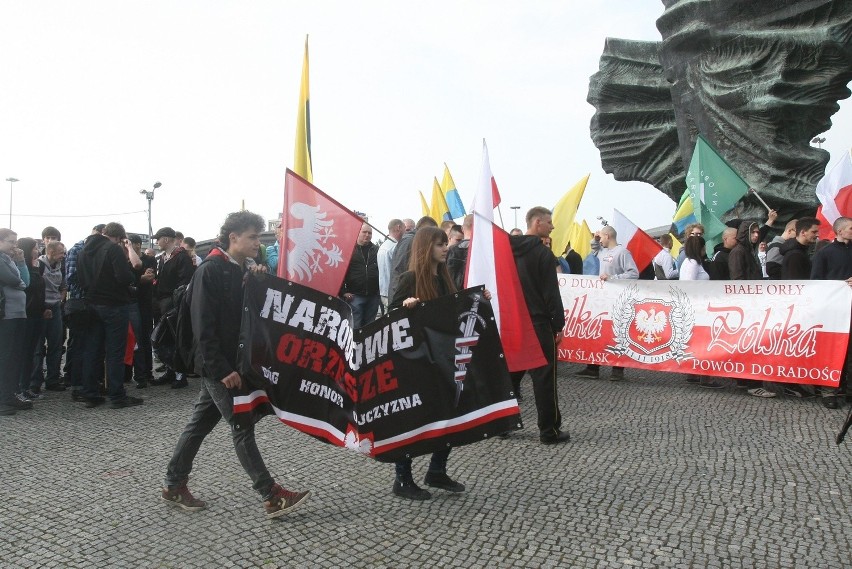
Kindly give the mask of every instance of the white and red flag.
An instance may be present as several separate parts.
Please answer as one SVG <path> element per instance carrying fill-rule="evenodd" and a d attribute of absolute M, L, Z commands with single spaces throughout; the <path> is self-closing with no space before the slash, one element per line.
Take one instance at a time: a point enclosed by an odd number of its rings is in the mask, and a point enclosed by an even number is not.
<path fill-rule="evenodd" d="M 623 245 L 631 254 L 637 267 L 640 272 L 647 268 L 657 254 L 662 250 L 662 246 L 653 238 L 637 226 L 619 211 L 615 208 L 611 226 L 615 229 L 617 234 L 616 238 L 618 243 Z"/>
<path fill-rule="evenodd" d="M 509 370 L 514 371 L 533 369 L 544 366 L 547 362 L 541 350 L 526 305 L 509 239 L 508 234 L 493 223 L 494 198 L 496 191 L 496 183 L 491 171 L 487 148 L 483 140 L 483 155 L 479 181 L 472 208 L 474 217 L 471 241 L 466 270 L 465 287 L 484 285 L 492 294 L 491 302 Z"/>
<path fill-rule="evenodd" d="M 363 223 L 362 219 L 288 168 L 285 177 L 284 207 L 282 218 L 282 229 L 279 250 L 278 276 L 330 295 L 337 295 L 346 273 L 357 238 Z"/>
<path fill-rule="evenodd" d="M 834 239 L 833 223 L 841 216 L 852 217 L 852 151 L 847 151 L 825 176 L 821 179 L 816 188 L 816 195 L 821 204 L 817 211 L 817 218 L 823 222 L 820 227 L 820 239 Z"/>

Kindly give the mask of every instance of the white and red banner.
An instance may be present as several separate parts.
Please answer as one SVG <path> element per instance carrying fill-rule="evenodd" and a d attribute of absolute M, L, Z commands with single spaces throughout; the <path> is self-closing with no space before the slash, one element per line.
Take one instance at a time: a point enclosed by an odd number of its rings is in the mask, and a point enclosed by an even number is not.
<path fill-rule="evenodd" d="M 614 209 L 613 221 L 611 225 L 615 229 L 617 234 L 616 238 L 618 243 L 623 245 L 631 254 L 635 262 L 640 273 L 649 265 L 657 254 L 662 250 L 662 246 L 653 238 L 631 221 L 618 210 Z"/>
<path fill-rule="evenodd" d="M 278 276 L 309 287 L 330 295 L 338 295 L 349 264 L 363 221 L 352 212 L 324 193 L 308 181 L 288 169 L 285 176 L 285 185 L 281 240 L 279 246 Z"/>
<path fill-rule="evenodd" d="M 595 277 L 560 274 L 559 281 L 566 318 L 564 338 L 559 347 L 559 359 L 563 361 L 642 368 L 660 371 L 838 387 L 848 344 L 852 306 L 852 289 L 843 281 L 603 281 Z"/>
<path fill-rule="evenodd" d="M 844 216 L 848 217 L 852 216 L 852 151 L 847 151 L 841 158 L 821 180 L 817 185 L 816 194 L 821 204 L 816 216 L 824 222 L 820 227 L 820 239 L 834 239 L 834 233 L 832 226 L 838 217 Z"/>

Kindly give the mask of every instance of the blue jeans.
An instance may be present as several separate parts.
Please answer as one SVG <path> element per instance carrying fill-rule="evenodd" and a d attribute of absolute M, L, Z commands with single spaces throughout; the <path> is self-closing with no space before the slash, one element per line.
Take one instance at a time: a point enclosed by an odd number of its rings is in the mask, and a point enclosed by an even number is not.
<path fill-rule="evenodd" d="M 44 336 L 45 320 L 41 318 L 27 318 L 26 320 L 22 354 L 23 355 L 18 390 L 20 392 L 31 389 L 34 367 L 36 365 L 40 365 L 41 361 L 38 348 L 38 343 L 43 341 Z M 35 390 L 40 390 L 41 384 L 40 381 Z"/>
<path fill-rule="evenodd" d="M 124 359 L 128 335 L 129 315 L 129 305 L 112 306 L 100 305 L 92 305 L 93 316 L 86 341 L 83 363 L 83 377 L 82 396 L 94 398 L 99 396 L 99 386 L 100 378 L 97 372 L 99 362 L 104 358 L 109 398 L 114 402 L 125 398 L 124 379 L 125 372 Z"/>
<path fill-rule="evenodd" d="M 60 303 L 46 305 L 45 308 L 52 311 L 52 319 L 43 320 L 43 332 L 36 342 L 36 348 L 32 370 L 32 374 L 29 388 L 35 391 L 40 390 L 43 381 L 49 386 L 57 386 L 60 382 L 60 367 L 64 337 L 62 314 L 62 307 Z M 46 357 L 47 365 L 47 372 L 45 376 L 42 372 L 42 364 L 45 353 L 44 345 L 47 341 Z"/>
<path fill-rule="evenodd" d="M 191 418 L 180 437 L 168 466 L 165 481 L 166 486 L 177 486 L 187 483 L 194 459 L 204 439 L 213 429 L 222 417 L 229 421 L 233 414 L 233 396 L 220 381 L 204 377 L 201 381 L 201 390 Z M 253 482 L 253 487 L 264 499 L 268 497 L 274 482 L 265 465 L 256 444 L 254 426 L 241 428 L 231 425 L 231 432 L 236 453 L 242 466 Z"/>
<path fill-rule="evenodd" d="M 372 322 L 376 319 L 380 303 L 382 298 L 377 294 L 371 295 L 363 295 L 355 294 L 349 303 L 352 309 L 353 320 L 355 329 L 359 329 L 364 326 Z"/>

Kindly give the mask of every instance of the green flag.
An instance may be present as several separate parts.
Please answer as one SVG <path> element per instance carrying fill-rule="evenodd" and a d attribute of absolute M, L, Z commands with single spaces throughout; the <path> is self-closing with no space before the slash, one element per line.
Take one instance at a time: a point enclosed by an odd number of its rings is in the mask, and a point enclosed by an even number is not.
<path fill-rule="evenodd" d="M 696 220 L 705 227 L 705 239 L 710 251 L 720 240 L 721 234 L 726 226 L 720 220 L 723 215 L 733 208 L 740 199 L 747 193 L 749 186 L 702 136 L 698 135 L 686 179 L 687 187 L 694 205 L 699 203 L 701 207 L 695 207 Z"/>

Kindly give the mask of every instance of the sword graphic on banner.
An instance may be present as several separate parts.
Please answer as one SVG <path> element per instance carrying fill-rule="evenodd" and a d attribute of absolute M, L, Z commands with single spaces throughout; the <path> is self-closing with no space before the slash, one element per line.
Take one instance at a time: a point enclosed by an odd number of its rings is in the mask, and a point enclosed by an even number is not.
<path fill-rule="evenodd" d="M 478 343 L 479 334 L 475 332 L 475 325 L 478 320 L 482 322 L 483 328 L 485 325 L 484 319 L 478 314 L 478 307 L 481 297 L 478 293 L 469 311 L 467 311 L 459 315 L 460 320 L 464 318 L 460 326 L 461 337 L 456 338 L 455 342 L 455 346 L 458 352 L 455 356 L 456 371 L 454 377 L 456 388 L 456 392 L 455 405 L 458 406 L 461 393 L 464 388 L 464 381 L 467 371 L 467 365 L 472 360 L 471 348 Z"/>

